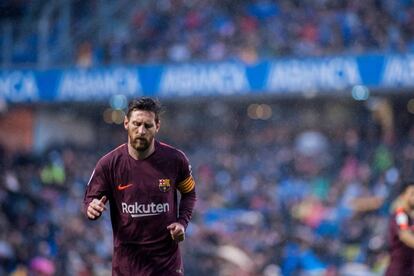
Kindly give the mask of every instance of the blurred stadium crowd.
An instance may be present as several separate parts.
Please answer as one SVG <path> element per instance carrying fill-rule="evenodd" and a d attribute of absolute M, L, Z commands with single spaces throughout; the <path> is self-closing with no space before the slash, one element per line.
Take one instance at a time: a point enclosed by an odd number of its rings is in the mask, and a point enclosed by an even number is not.
<path fill-rule="evenodd" d="M 3 62 L 10 64 L 32 64 L 61 65 L 76 64 L 80 66 L 91 66 L 111 63 L 122 64 L 157 62 L 178 62 L 199 60 L 208 61 L 237 60 L 252 62 L 260 58 L 284 56 L 317 56 L 331 54 L 354 54 L 372 52 L 406 52 L 414 50 L 414 5 L 412 0 L 330 0 L 282 1 L 259 0 L 191 1 L 181 0 L 141 1 L 63 1 L 34 1 L 28 5 L 26 1 L 10 0 L 0 3 L 2 32 Z M 11 57 L 8 61 L 3 59 Z"/>
<path fill-rule="evenodd" d="M 273 115 L 265 119 L 252 119 L 251 109 L 259 107 L 249 102 L 215 101 L 167 104 L 167 111 L 163 118 L 161 139 L 184 150 L 192 163 L 199 199 L 184 247 L 185 267 L 188 275 L 347 275 L 339 272 L 349 269 L 362 275 L 379 275 L 387 263 L 386 230 L 390 204 L 400 178 L 414 175 L 414 126 L 407 132 L 390 131 L 364 108 L 347 111 L 329 101 L 313 103 L 313 109 L 299 104 L 282 104 L 269 100 Z M 100 142 L 83 148 L 67 145 L 56 146 L 42 153 L 20 152 L 12 153 L 1 151 L 0 220 L 0 274 L 25 275 L 25 271 L 41 271 L 40 275 L 109 275 L 112 249 L 112 235 L 108 215 L 97 222 L 89 222 L 80 212 L 85 186 L 96 162 L 104 152 L 125 141 L 124 131 L 119 125 L 107 133 L 100 132 Z"/>
<path fill-rule="evenodd" d="M 266 99 L 267 106 L 251 105 L 252 99 L 227 98 L 221 101 L 193 99 L 182 103 L 168 102 L 160 139 L 186 152 L 192 164 L 199 198 L 187 239 L 183 245 L 185 269 L 188 275 L 293 275 L 346 275 L 347 271 L 364 275 L 380 275 L 388 261 L 386 233 L 388 215 L 400 178 L 414 177 L 414 126 L 410 120 L 401 121 L 397 114 L 403 110 L 395 107 L 395 124 L 404 125 L 396 132 L 390 114 L 378 117 L 366 108 L 345 110 L 332 108 L 337 99 L 324 102 L 313 100 L 313 112 L 298 100 L 283 100 L 280 106 L 275 99 Z M 63 66 L 77 65 L 85 67 L 108 64 L 123 64 L 237 60 L 253 62 L 261 58 L 314 56 L 384 52 L 414 52 L 414 2 L 410 0 L 321 0 L 290 1 L 244 0 L 202 1 L 198 0 L 122 1 L 97 0 L 87 1 L 31 1 L 9 0 L 0 2 L 0 64 L 8 66 L 34 65 Z M 0 275 L 109 275 L 112 250 L 112 232 L 107 214 L 97 222 L 89 222 L 80 212 L 85 186 L 99 157 L 126 139 L 121 126 L 106 133 L 97 125 L 96 143 L 83 147 L 62 143 L 42 152 L 10 151 L 0 146 Z M 264 117 L 265 110 L 270 110 L 274 113 Z M 100 116 L 97 124 L 104 124 Z M 251 112 L 262 114 L 255 117 Z"/>

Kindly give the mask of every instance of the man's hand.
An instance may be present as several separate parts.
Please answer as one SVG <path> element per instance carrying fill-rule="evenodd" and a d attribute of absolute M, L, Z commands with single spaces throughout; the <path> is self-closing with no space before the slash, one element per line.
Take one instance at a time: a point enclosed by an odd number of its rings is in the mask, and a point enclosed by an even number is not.
<path fill-rule="evenodd" d="M 88 218 L 93 220 L 99 218 L 104 210 L 106 210 L 106 208 L 105 204 L 107 200 L 106 196 L 103 196 L 100 200 L 96 199 L 93 199 L 93 201 L 89 203 L 87 210 L 87 214 Z"/>
<path fill-rule="evenodd" d="M 180 242 L 184 240 L 185 238 L 185 230 L 183 225 L 177 222 L 171 224 L 166 228 L 171 231 L 170 232 L 172 239 L 177 241 Z"/>

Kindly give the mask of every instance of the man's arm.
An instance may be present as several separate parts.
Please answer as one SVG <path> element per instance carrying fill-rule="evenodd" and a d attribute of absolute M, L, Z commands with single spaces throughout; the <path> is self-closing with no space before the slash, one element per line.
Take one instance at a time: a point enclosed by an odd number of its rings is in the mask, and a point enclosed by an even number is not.
<path fill-rule="evenodd" d="M 173 223 L 168 226 L 167 229 L 170 230 L 170 233 L 173 240 L 182 241 L 185 239 L 185 229 L 187 228 L 188 224 L 191 219 L 194 206 L 195 205 L 196 197 L 195 189 L 193 187 L 193 190 L 187 193 L 181 193 L 181 198 L 179 208 L 179 213 L 178 222 Z"/>
<path fill-rule="evenodd" d="M 182 224 L 186 229 L 192 217 L 192 215 L 196 200 L 196 192 L 194 187 L 192 190 L 186 193 L 181 192 L 181 198 L 179 206 L 179 211 L 178 222 Z"/>
<path fill-rule="evenodd" d="M 105 204 L 108 199 L 108 186 L 105 175 L 105 171 L 100 160 L 96 166 L 91 176 L 86 188 L 83 205 L 85 206 L 83 208 L 84 213 L 89 219 L 94 220 L 101 216 L 102 212 L 106 210 Z"/>
<path fill-rule="evenodd" d="M 196 200 L 195 182 L 192 176 L 192 172 L 190 164 L 188 159 L 182 151 L 178 162 L 179 170 L 178 179 L 179 181 L 176 187 L 180 193 L 181 197 L 179 205 L 179 209 L 177 221 L 169 225 L 167 228 L 170 232 L 172 239 L 179 241 L 184 240 L 185 236 L 185 231 L 191 219 Z"/>
<path fill-rule="evenodd" d="M 191 219 L 196 199 L 195 182 L 191 175 L 183 181 L 178 185 L 178 189 L 181 194 L 181 198 L 179 206 L 179 213 L 178 217 L 177 222 L 170 224 L 167 228 L 170 232 L 171 236 L 173 240 L 182 241 L 185 239 L 185 231 Z"/>

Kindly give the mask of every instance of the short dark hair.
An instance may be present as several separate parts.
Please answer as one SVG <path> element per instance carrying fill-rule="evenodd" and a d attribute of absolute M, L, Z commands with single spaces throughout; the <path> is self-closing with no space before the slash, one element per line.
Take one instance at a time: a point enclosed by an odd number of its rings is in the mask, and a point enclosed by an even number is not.
<path fill-rule="evenodd" d="M 162 107 L 160 102 L 156 99 L 154 99 L 147 97 L 143 97 L 141 98 L 137 98 L 130 101 L 128 107 L 127 115 L 128 119 L 129 119 L 133 111 L 137 110 L 148 111 L 153 112 L 155 115 L 155 120 L 157 124 L 159 121 L 159 117 L 162 111 Z"/>

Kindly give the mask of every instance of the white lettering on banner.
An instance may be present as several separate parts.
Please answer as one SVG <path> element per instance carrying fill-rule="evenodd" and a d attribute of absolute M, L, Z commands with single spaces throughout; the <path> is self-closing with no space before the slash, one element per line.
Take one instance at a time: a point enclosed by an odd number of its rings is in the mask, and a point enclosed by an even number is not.
<path fill-rule="evenodd" d="M 95 71 L 86 71 L 82 70 L 63 73 L 59 87 L 58 94 L 58 98 L 61 100 L 73 99 L 71 100 L 82 100 L 90 98 L 102 98 L 117 94 L 123 94 L 127 96 L 132 96 L 136 95 L 141 91 L 141 87 L 138 76 L 137 71 L 121 68 L 111 69 Z"/>
<path fill-rule="evenodd" d="M 267 89 L 273 91 L 295 91 L 320 90 L 333 89 L 338 90 L 361 83 L 361 79 L 358 68 L 358 65 L 355 59 L 347 58 L 334 58 L 321 61 L 301 61 L 297 60 L 276 62 L 272 64 L 267 81 Z"/>
<path fill-rule="evenodd" d="M 399 56 L 391 57 L 386 59 L 385 68 L 384 72 L 383 72 L 381 84 L 385 86 L 410 86 L 414 85 L 414 55 L 409 55 L 405 56 Z"/>
<path fill-rule="evenodd" d="M 151 216 L 160 215 L 160 214 L 169 212 L 169 204 L 167 203 L 160 203 L 156 204 L 152 202 L 153 203 L 145 204 L 138 204 L 138 201 L 133 204 L 128 204 L 124 202 L 121 203 L 122 209 L 122 213 L 130 214 L 132 218 L 138 217 Z"/>
<path fill-rule="evenodd" d="M 209 94 L 216 93 L 225 95 L 250 91 L 249 90 L 249 86 L 247 81 L 244 67 L 236 64 L 226 63 L 222 64 L 170 66 L 166 68 L 161 79 L 160 88 L 160 93 L 165 95 L 172 94 L 177 94 L 183 96 L 199 94 Z"/>
<path fill-rule="evenodd" d="M 13 102 L 36 100 L 39 98 L 39 92 L 34 74 L 30 72 L 16 71 L 12 71 L 14 72 L 0 74 L 0 97 L 4 98 Z"/>

